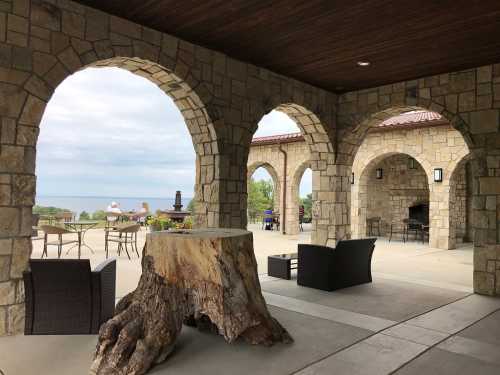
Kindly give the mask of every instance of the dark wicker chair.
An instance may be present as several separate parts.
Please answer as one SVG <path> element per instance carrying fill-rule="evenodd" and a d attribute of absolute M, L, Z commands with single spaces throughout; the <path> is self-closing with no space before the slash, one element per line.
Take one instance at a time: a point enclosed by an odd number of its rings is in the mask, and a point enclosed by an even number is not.
<path fill-rule="evenodd" d="M 298 244 L 298 266 L 297 281 L 298 285 L 319 289 L 327 291 L 331 291 L 356 285 L 371 282 L 371 261 L 372 255 L 375 245 L 376 238 L 363 239 L 340 241 L 336 248 L 332 248 L 324 246 L 304 244 Z"/>
<path fill-rule="evenodd" d="M 111 259 L 104 262 L 91 271 L 89 259 L 56 259 L 38 260 L 30 259 L 30 270 L 23 273 L 26 297 L 25 335 L 39 335 L 50 334 L 54 335 L 75 334 L 94 334 L 98 333 L 100 326 L 114 315 L 116 278 L 116 259 Z"/>

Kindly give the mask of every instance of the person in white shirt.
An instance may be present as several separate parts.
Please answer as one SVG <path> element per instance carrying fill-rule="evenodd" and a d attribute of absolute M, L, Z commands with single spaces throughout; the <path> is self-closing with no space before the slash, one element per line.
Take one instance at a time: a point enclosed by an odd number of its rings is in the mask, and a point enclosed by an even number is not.
<path fill-rule="evenodd" d="M 111 202 L 111 203 L 107 208 L 106 212 L 108 213 L 112 213 L 114 215 L 107 216 L 107 221 L 110 222 L 115 222 L 118 218 L 119 214 L 123 213 L 122 212 L 117 202 Z"/>
<path fill-rule="evenodd" d="M 137 213 L 136 220 L 139 224 L 144 225 L 145 225 L 146 219 L 149 213 L 149 207 L 148 203 L 144 202 L 143 201 L 142 206 Z"/>

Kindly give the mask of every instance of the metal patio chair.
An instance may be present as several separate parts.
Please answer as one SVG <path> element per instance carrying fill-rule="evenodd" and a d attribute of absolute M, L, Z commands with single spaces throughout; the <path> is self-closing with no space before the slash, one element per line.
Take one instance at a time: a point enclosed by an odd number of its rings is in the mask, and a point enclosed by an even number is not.
<path fill-rule="evenodd" d="M 140 229 L 141 225 L 139 224 L 133 224 L 120 227 L 117 227 L 112 230 L 105 230 L 105 243 L 106 259 L 109 255 L 109 242 L 117 243 L 118 247 L 117 251 L 119 256 L 124 249 L 129 259 L 131 259 L 129 254 L 128 247 L 130 244 L 131 249 L 136 252 L 139 259 L 140 257 L 137 246 L 137 234 Z"/>
<path fill-rule="evenodd" d="M 66 245 L 74 244 L 74 246 L 78 246 L 78 253 L 80 258 L 81 248 L 81 233 L 69 230 L 61 227 L 50 225 L 43 225 L 39 228 L 44 232 L 44 239 L 43 250 L 41 258 L 48 257 L 48 251 L 47 253 L 48 246 L 57 246 L 58 250 L 58 258 L 61 258 L 62 248 Z M 63 235 L 76 234 L 78 239 L 64 239 Z M 57 235 L 57 240 L 53 241 L 49 241 L 49 235 Z"/>

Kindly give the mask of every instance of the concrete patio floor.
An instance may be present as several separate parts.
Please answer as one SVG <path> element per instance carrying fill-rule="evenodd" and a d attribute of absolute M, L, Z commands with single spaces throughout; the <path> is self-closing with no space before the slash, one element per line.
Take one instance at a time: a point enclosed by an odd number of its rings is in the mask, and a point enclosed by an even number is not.
<path fill-rule="evenodd" d="M 456 250 L 439 250 L 417 243 L 388 242 L 382 239 L 378 240 L 373 260 L 374 282 L 333 292 L 326 292 L 298 286 L 294 280 L 275 279 L 266 275 L 266 255 L 295 251 L 297 243 L 308 241 L 309 233 L 283 237 L 279 233 L 262 231 L 252 226 L 254 233 L 254 243 L 263 293 L 271 312 L 290 332 L 295 341 L 289 345 L 276 345 L 270 348 L 252 346 L 242 342 L 227 345 L 221 337 L 184 326 L 175 351 L 167 361 L 151 370 L 150 374 L 301 374 L 426 374 L 500 374 L 500 299 L 471 294 L 472 276 L 472 249 L 466 246 Z M 96 336 L 19 336 L 0 338 L 0 369 L 7 375 L 16 374 L 86 374 L 95 348 Z M 136 286 L 141 266 L 137 257 L 130 262 L 123 254 L 118 261 L 118 295 L 121 296 Z M 93 266 L 104 259 L 102 229 L 87 233 L 87 241 L 97 252 L 91 259 Z M 34 248 L 33 256 L 38 258 L 41 253 L 39 241 Z M 139 240 L 144 241 L 145 232 L 142 230 Z"/>

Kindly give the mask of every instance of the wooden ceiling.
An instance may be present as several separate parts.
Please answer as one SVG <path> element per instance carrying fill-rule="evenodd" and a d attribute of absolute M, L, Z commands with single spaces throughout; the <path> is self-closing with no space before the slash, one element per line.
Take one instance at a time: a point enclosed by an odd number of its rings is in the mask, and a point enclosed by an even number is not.
<path fill-rule="evenodd" d="M 262 0 L 90 0 L 79 0 L 79 2 L 224 53 L 228 55 L 335 92 L 341 92 L 380 85 L 478 66 L 500 61 L 500 0 Z M 357 62 L 364 60 L 371 62 L 369 67 L 358 67 Z"/>

